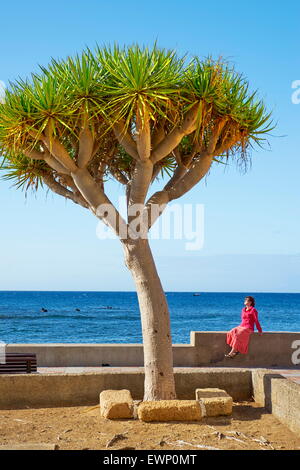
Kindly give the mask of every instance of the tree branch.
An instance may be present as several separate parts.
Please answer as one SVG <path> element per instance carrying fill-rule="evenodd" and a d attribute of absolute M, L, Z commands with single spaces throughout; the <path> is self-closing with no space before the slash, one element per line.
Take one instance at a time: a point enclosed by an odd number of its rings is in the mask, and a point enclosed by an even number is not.
<path fill-rule="evenodd" d="M 154 166 L 153 167 L 153 172 L 151 180 L 151 183 L 153 183 L 153 182 L 158 175 L 161 170 L 161 166 L 160 163 L 158 163 Z"/>
<path fill-rule="evenodd" d="M 117 210 L 105 194 L 101 187 L 96 183 L 87 169 L 77 169 L 76 172 L 72 173 L 72 177 L 76 186 L 89 205 L 93 213 L 114 231 L 121 239 L 127 234 L 127 225 L 126 223 Z"/>
<path fill-rule="evenodd" d="M 118 169 L 116 167 L 116 169 L 109 167 L 109 170 L 112 176 L 120 183 L 124 185 L 126 185 L 128 184 L 128 180 L 126 176 Z"/>
<path fill-rule="evenodd" d="M 86 203 L 82 197 L 77 195 L 63 186 L 54 179 L 53 175 L 47 175 L 43 176 L 43 181 L 49 188 L 52 191 L 59 195 L 69 199 L 85 208 L 89 208 L 88 204 Z"/>
<path fill-rule="evenodd" d="M 193 162 L 189 170 L 185 174 L 181 174 L 180 166 L 178 169 L 178 173 L 173 175 L 173 176 L 169 182 L 162 191 L 155 193 L 148 201 L 144 210 L 151 213 L 151 221 L 149 227 L 149 229 L 161 214 L 169 202 L 182 196 L 190 190 L 206 175 L 210 168 L 216 148 L 216 145 L 221 134 L 224 126 L 226 124 L 227 118 L 222 118 L 215 126 L 206 150 L 200 156 L 197 161 Z M 159 207 L 154 208 L 154 216 L 152 213 L 152 209 L 153 205 L 157 205 Z"/>
<path fill-rule="evenodd" d="M 150 159 L 143 161 L 137 161 L 135 167 L 132 177 L 131 187 L 129 199 L 129 206 L 132 206 L 134 204 L 144 204 L 147 193 L 152 179 L 153 171 L 153 165 Z"/>
<path fill-rule="evenodd" d="M 69 175 L 60 175 L 59 173 L 58 178 L 59 176 L 59 182 L 64 186 L 67 188 L 69 187 L 77 198 L 87 207 L 88 207 L 88 205 L 76 186 L 71 176 Z"/>
<path fill-rule="evenodd" d="M 165 123 L 165 119 L 163 119 L 163 120 L 155 129 L 151 138 L 152 148 L 154 149 L 164 140 L 165 136 L 165 132 L 164 127 Z"/>
<path fill-rule="evenodd" d="M 197 161 L 193 163 L 189 171 L 171 187 L 168 191 L 169 201 L 179 198 L 191 189 L 206 175 L 210 168 L 212 162 L 213 156 L 206 153 L 204 153 Z"/>
<path fill-rule="evenodd" d="M 153 151 L 151 155 L 151 159 L 154 164 L 169 154 L 178 146 L 181 141 L 183 137 L 191 133 L 196 129 L 198 112 L 199 108 L 199 104 L 197 103 L 188 111 L 182 124 L 180 127 L 175 127 L 158 145 Z"/>
<path fill-rule="evenodd" d="M 113 126 L 113 130 L 116 137 L 118 141 L 129 155 L 136 160 L 140 159 L 139 158 L 139 155 L 137 149 L 136 143 L 135 142 L 130 135 L 126 130 L 126 127 L 124 121 L 118 121 L 120 122 L 114 124 Z"/>
<path fill-rule="evenodd" d="M 177 184 L 182 177 L 187 173 L 190 167 L 190 165 L 195 155 L 198 148 L 198 144 L 194 143 L 192 152 L 188 155 L 186 155 L 183 159 L 181 155 L 178 146 L 173 152 L 174 154 L 178 165 L 174 172 L 173 176 L 172 177 L 166 185 L 165 184 L 164 190 L 168 190 L 172 188 L 175 184 Z"/>
<path fill-rule="evenodd" d="M 48 124 L 45 129 L 45 134 L 40 134 L 40 138 L 46 146 L 49 151 L 61 165 L 71 172 L 76 171 L 77 167 L 75 163 L 69 155 L 65 147 L 57 138 L 53 136 L 52 129 L 51 131 Z"/>
<path fill-rule="evenodd" d="M 143 113 L 139 106 L 136 115 L 136 137 L 137 147 L 139 158 L 143 161 L 148 160 L 150 156 L 151 148 L 151 136 L 149 118 L 148 114 L 145 109 Z"/>
<path fill-rule="evenodd" d="M 167 191 L 173 187 L 188 171 L 188 169 L 182 165 L 178 166 L 177 166 L 172 176 L 167 184 L 165 185 L 164 190 L 168 190 Z"/>
<path fill-rule="evenodd" d="M 70 174 L 70 171 L 68 170 L 63 166 L 52 156 L 48 150 L 43 151 L 45 152 L 40 152 L 36 150 L 24 150 L 23 153 L 29 158 L 35 160 L 42 160 L 46 162 L 50 167 L 59 173 L 66 174 Z"/>
<path fill-rule="evenodd" d="M 191 168 L 182 178 L 178 179 L 174 185 L 170 187 L 168 185 L 161 191 L 156 192 L 147 202 L 144 210 L 147 211 L 149 223 L 149 230 L 157 219 L 163 212 L 169 202 L 180 197 L 190 190 L 206 175 L 211 165 L 213 157 L 205 153 L 197 162 L 193 164 Z"/>
<path fill-rule="evenodd" d="M 93 135 L 88 126 L 87 122 L 84 127 L 81 130 L 79 136 L 79 149 L 78 153 L 77 164 L 79 168 L 83 168 L 87 166 L 91 159 L 93 155 L 94 141 Z"/>
<path fill-rule="evenodd" d="M 212 154 L 214 153 L 218 140 L 227 121 L 228 121 L 228 116 L 224 117 L 217 122 L 212 132 L 212 133 L 207 149 L 207 153 Z"/>

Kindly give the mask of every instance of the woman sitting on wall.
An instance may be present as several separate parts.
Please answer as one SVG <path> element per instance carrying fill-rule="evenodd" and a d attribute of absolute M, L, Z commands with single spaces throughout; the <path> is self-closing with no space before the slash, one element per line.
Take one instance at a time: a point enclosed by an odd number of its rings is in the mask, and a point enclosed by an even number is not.
<path fill-rule="evenodd" d="M 227 354 L 224 356 L 228 358 L 234 358 L 238 353 L 247 354 L 248 352 L 248 347 L 251 334 L 254 332 L 254 323 L 260 335 L 262 335 L 262 329 L 260 324 L 258 320 L 258 313 L 255 307 L 255 299 L 250 296 L 246 296 L 244 303 L 245 307 L 242 309 L 242 313 L 241 315 L 242 321 L 240 325 L 234 328 L 227 333 L 227 343 L 232 347 L 231 351 Z"/>

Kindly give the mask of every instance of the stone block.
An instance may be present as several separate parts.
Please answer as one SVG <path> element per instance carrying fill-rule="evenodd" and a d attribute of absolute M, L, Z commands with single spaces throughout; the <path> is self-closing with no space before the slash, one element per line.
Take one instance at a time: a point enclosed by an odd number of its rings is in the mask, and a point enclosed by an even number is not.
<path fill-rule="evenodd" d="M 102 417 L 109 419 L 124 419 L 133 418 L 134 404 L 131 395 L 130 391 L 124 389 L 122 390 L 105 390 L 100 393 L 100 413 Z"/>
<path fill-rule="evenodd" d="M 154 421 L 199 421 L 202 417 L 202 410 L 199 402 L 195 400 L 160 400 L 158 401 L 150 401 L 142 402 L 138 407 L 138 417 L 140 420 L 149 422 Z"/>
<path fill-rule="evenodd" d="M 233 402 L 232 397 L 225 392 L 227 391 L 216 388 L 205 388 L 203 389 L 196 389 L 196 400 L 203 404 L 205 408 L 206 416 L 214 416 L 231 415 Z"/>

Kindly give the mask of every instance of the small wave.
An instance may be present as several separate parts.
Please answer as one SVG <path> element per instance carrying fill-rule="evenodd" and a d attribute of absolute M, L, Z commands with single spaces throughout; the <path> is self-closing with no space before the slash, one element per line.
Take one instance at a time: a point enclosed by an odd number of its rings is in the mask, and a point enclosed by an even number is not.
<path fill-rule="evenodd" d="M 0 320 L 4 319 L 17 320 L 24 320 L 29 319 L 33 320 L 50 319 L 57 319 L 61 318 L 66 320 L 69 319 L 89 320 L 93 320 L 99 318 L 96 316 L 77 315 L 65 314 L 56 314 L 44 315 L 40 314 L 26 315 L 18 315 L 11 314 L 13 315 L 0 315 Z"/>
<path fill-rule="evenodd" d="M 125 315 L 121 316 L 122 315 L 115 315 L 117 316 L 104 317 L 106 318 L 100 317 L 96 317 L 100 319 L 104 319 L 111 320 L 111 322 L 113 322 L 117 320 L 128 321 L 138 321 L 139 319 L 139 317 L 135 316 L 129 316 Z"/>
<path fill-rule="evenodd" d="M 121 308 L 119 307 L 103 306 L 101 307 L 96 307 L 95 310 L 107 310 L 112 311 L 117 310 L 121 310 Z"/>

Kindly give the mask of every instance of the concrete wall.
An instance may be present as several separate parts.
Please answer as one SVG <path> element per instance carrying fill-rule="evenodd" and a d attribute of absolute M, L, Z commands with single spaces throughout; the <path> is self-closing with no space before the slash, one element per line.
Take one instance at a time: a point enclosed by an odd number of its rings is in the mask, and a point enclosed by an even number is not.
<path fill-rule="evenodd" d="M 44 374 L 0 375 L 0 409 L 35 407 L 48 407 L 93 405 L 99 403 L 99 395 L 101 391 L 108 389 L 129 389 L 134 399 L 143 399 L 144 375 L 143 368 L 128 369 L 106 368 L 100 372 L 73 374 Z M 227 391 L 235 401 L 251 399 L 252 389 L 251 371 L 236 369 L 180 369 L 175 369 L 175 378 L 177 395 L 179 399 L 195 399 L 195 388 L 218 387 Z"/>
<path fill-rule="evenodd" d="M 300 434 L 300 385 L 289 380 L 279 374 L 274 373 L 274 371 L 258 370 L 252 372 L 252 380 L 253 394 L 255 401 L 263 406 L 279 420 L 290 428 L 295 433 Z"/>
<path fill-rule="evenodd" d="M 292 361 L 292 355 L 295 350 L 292 347 L 293 342 L 297 340 L 300 341 L 300 332 L 267 332 L 261 336 L 257 333 L 252 333 L 250 340 L 248 355 L 240 354 L 234 358 L 234 365 L 244 367 L 261 367 L 265 368 L 282 367 L 291 367 L 295 366 Z M 230 348 L 226 343 L 226 332 L 191 332 L 191 343 L 195 348 L 195 360 L 199 366 L 212 365 L 220 366 L 228 363 L 228 359 L 223 358 L 224 349 L 230 350 Z"/>
<path fill-rule="evenodd" d="M 226 332 L 191 332 L 191 344 L 173 344 L 174 367 L 232 366 L 273 368 L 271 367 L 293 367 L 292 354 L 295 350 L 292 347 L 292 343 L 296 340 L 300 341 L 300 332 L 268 332 L 260 336 L 255 332 L 251 337 L 248 355 L 238 355 L 234 360 L 224 359 L 224 352 L 228 352 L 230 348 L 226 343 Z M 143 344 L 71 344 L 67 343 L 59 344 L 45 343 L 47 344 L 7 344 L 7 352 L 29 352 L 36 353 L 38 366 L 43 367 L 94 366 L 100 366 L 105 363 L 114 366 L 143 366 Z"/>

